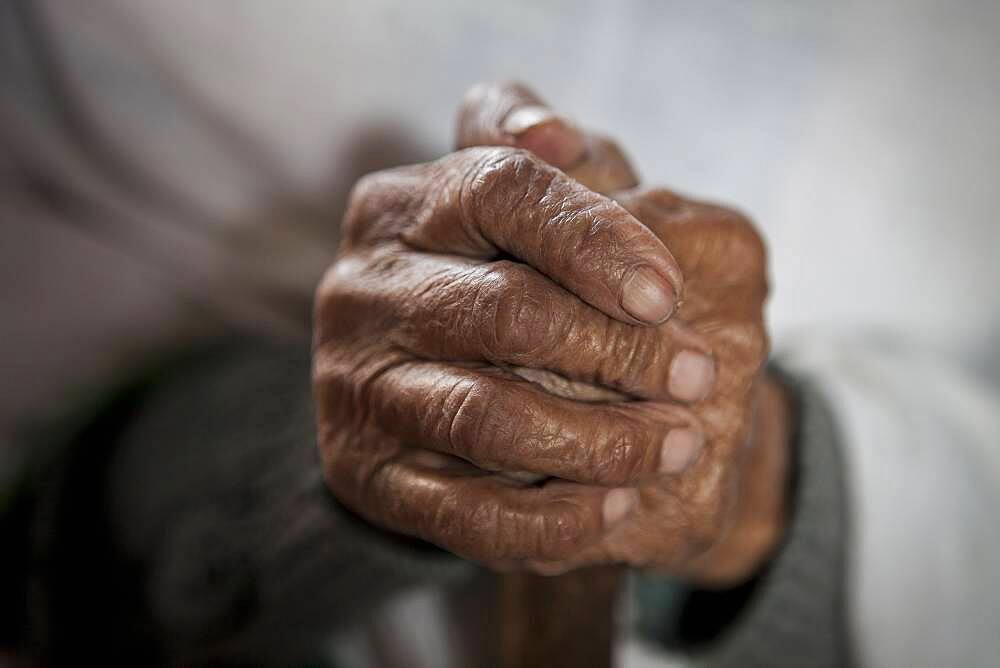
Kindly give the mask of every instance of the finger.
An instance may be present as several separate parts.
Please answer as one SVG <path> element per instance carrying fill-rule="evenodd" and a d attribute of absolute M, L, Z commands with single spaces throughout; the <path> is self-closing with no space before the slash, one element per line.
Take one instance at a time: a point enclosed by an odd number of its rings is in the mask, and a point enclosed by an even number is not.
<path fill-rule="evenodd" d="M 689 200 L 663 189 L 637 190 L 616 194 L 616 198 L 668 243 L 677 254 L 678 261 L 693 279 L 676 322 L 686 322 L 713 353 L 717 367 L 726 371 L 718 377 L 713 391 L 716 396 L 744 399 L 768 356 L 769 344 L 762 308 L 767 295 L 766 250 L 763 241 L 750 221 L 739 213 L 721 206 Z"/>
<path fill-rule="evenodd" d="M 599 542 L 590 544 L 575 552 L 569 561 L 571 567 L 591 563 L 625 562 L 639 567 L 649 567 L 679 575 L 689 575 L 689 564 L 712 548 L 731 524 L 733 504 L 735 500 L 733 467 L 722 465 L 707 457 L 702 457 L 686 475 L 666 478 L 640 487 L 641 501 L 626 521 L 610 528 Z M 536 569 L 552 566 L 561 571 L 564 564 L 540 561 L 528 564 Z"/>
<path fill-rule="evenodd" d="M 449 465 L 440 466 L 417 451 L 405 452 L 374 469 L 370 478 L 362 482 L 349 470 L 334 472 L 332 477 L 339 496 L 353 509 L 370 521 L 387 529 L 423 539 L 464 557 L 485 563 L 527 559 L 559 560 L 568 558 L 599 539 L 607 529 L 621 522 L 639 502 L 635 490 L 624 488 L 610 490 L 582 485 L 526 487 L 493 475 L 485 475 Z"/>
<path fill-rule="evenodd" d="M 477 146 L 508 146 L 529 150 L 546 162 L 561 169 L 592 191 L 604 193 L 634 187 L 638 182 L 638 177 L 621 149 L 607 137 L 584 132 L 570 121 L 550 108 L 528 88 L 521 84 L 509 82 L 476 85 L 467 93 L 460 108 L 456 136 L 456 145 L 459 149 Z"/>
<path fill-rule="evenodd" d="M 589 544 L 563 560 L 529 560 L 525 565 L 536 572 L 555 574 L 587 564 L 625 562 L 637 566 L 654 566 L 676 574 L 687 573 L 687 564 L 714 546 L 731 521 L 732 502 L 733 468 L 709 457 L 707 451 L 684 475 L 667 477 L 639 486 L 640 502 L 629 515 L 629 520 L 608 528 L 599 542 Z"/>
<path fill-rule="evenodd" d="M 717 379 L 713 392 L 713 396 L 743 399 L 749 395 L 755 381 L 765 365 L 770 349 L 770 342 L 764 324 L 759 315 L 756 319 L 744 320 L 727 320 L 717 328 L 707 329 L 702 335 L 714 352 L 719 368 L 727 371 Z"/>
<path fill-rule="evenodd" d="M 527 472 L 590 484 L 619 486 L 662 473 L 676 473 L 684 459 L 693 457 L 703 444 L 701 420 L 681 406 L 650 402 L 631 402 L 612 404 L 586 404 L 551 395 L 532 383 L 493 367 L 467 368 L 442 363 L 413 360 L 367 370 L 339 359 L 331 346 L 317 351 L 317 381 L 326 397 L 340 397 L 344 403 L 357 402 L 359 390 L 366 418 L 403 443 L 459 457 L 484 470 Z"/>
<path fill-rule="evenodd" d="M 608 315 L 628 323 L 657 324 L 669 318 L 682 292 L 682 276 L 668 248 L 645 226 L 611 200 L 588 189 L 528 153 L 506 149 L 471 149 L 445 157 L 420 173 L 424 179 L 409 192 L 432 193 L 412 204 L 413 225 L 401 236 L 411 246 L 430 252 L 459 254 L 480 259 L 494 259 L 503 252 L 525 262 Z"/>
<path fill-rule="evenodd" d="M 477 146 L 508 146 L 530 150 L 547 163 L 562 169 L 573 166 L 583 158 L 587 147 L 585 134 L 567 119 L 557 114 L 527 87 L 515 82 L 479 84 L 468 91 L 460 107 L 456 133 L 456 146 L 460 149 Z"/>
<path fill-rule="evenodd" d="M 767 295 L 767 256 L 765 244 L 752 223 L 740 213 L 726 207 L 685 198 L 663 188 L 640 188 L 613 194 L 615 199 L 648 227 L 668 245 L 685 275 L 697 276 L 697 285 L 685 294 L 683 314 L 690 322 L 710 317 L 715 321 L 722 317 L 741 321 L 759 319 L 762 305 Z"/>
<path fill-rule="evenodd" d="M 334 287 L 325 282 L 319 290 L 332 321 L 323 330 L 345 337 L 344 326 L 356 326 L 357 320 L 340 317 L 345 313 L 365 313 L 373 324 L 392 320 L 392 343 L 422 358 L 486 363 L 551 371 L 569 381 L 601 386 L 636 398 L 700 401 L 712 390 L 716 370 L 706 339 L 675 318 L 659 328 L 634 327 L 611 318 L 584 303 L 527 265 L 506 261 L 476 264 L 442 256 L 418 256 L 406 252 L 395 255 L 390 275 L 368 267 L 357 275 L 346 276 Z"/>

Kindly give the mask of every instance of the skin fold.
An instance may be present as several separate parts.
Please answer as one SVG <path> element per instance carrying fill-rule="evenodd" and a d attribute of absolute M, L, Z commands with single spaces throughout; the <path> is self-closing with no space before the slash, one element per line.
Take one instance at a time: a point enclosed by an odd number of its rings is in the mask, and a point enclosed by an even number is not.
<path fill-rule="evenodd" d="M 526 569 L 551 575 L 584 565 L 619 563 L 658 569 L 708 585 L 724 585 L 748 578 L 779 542 L 784 521 L 789 410 L 783 389 L 763 371 L 769 347 L 762 313 L 767 292 L 765 247 L 753 224 L 734 210 L 686 198 L 663 188 L 642 188 L 622 151 L 606 137 L 585 133 L 517 83 L 479 85 L 466 96 L 459 113 L 457 151 L 433 162 L 369 174 L 355 186 L 343 223 L 340 253 L 315 294 L 314 381 L 319 441 L 327 484 L 343 503 L 376 526 L 423 539 L 499 570 Z"/>

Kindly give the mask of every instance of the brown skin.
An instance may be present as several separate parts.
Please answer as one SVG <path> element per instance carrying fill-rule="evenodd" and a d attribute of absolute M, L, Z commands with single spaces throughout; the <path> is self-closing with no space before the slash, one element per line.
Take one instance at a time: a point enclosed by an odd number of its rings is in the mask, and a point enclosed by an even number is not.
<path fill-rule="evenodd" d="M 784 394 L 761 370 L 768 351 L 762 311 L 767 291 L 765 247 L 749 220 L 731 210 L 683 198 L 663 189 L 644 190 L 614 142 L 586 134 L 551 112 L 521 85 L 503 84 L 475 87 L 463 103 L 458 130 L 459 151 L 434 162 L 368 175 L 355 188 L 344 220 L 341 253 L 316 292 L 314 380 L 320 446 L 327 482 L 341 501 L 377 526 L 420 538 L 495 568 L 556 573 L 587 564 L 617 563 L 656 568 L 706 584 L 725 585 L 749 577 L 779 541 L 784 519 L 788 410 Z"/>

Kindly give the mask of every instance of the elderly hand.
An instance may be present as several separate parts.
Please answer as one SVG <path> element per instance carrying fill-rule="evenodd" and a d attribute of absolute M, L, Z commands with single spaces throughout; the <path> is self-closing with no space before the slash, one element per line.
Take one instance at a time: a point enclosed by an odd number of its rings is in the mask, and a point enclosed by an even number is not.
<path fill-rule="evenodd" d="M 785 462 L 785 407 L 780 391 L 759 373 L 767 351 L 761 311 L 766 293 L 764 246 L 748 220 L 728 210 L 687 200 L 664 190 L 637 190 L 635 176 L 613 142 L 581 133 L 518 85 L 474 88 L 460 113 L 459 146 L 473 146 L 431 163 L 368 175 L 356 186 L 344 221 L 342 248 L 316 296 L 314 375 L 319 440 L 328 484 L 342 502 L 378 526 L 424 539 L 492 567 L 558 572 L 580 565 L 613 562 L 661 568 L 709 583 L 744 578 L 772 548 L 780 532 Z"/>

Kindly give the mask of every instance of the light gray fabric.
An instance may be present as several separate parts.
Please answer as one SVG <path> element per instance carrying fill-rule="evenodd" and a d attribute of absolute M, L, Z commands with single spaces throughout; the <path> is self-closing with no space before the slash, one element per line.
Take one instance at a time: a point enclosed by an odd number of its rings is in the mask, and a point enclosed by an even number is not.
<path fill-rule="evenodd" d="M 792 372 L 809 379 L 828 396 L 843 438 L 851 510 L 848 597 L 850 628 L 864 665 L 932 667 L 946 665 L 993 666 L 1000 655 L 1000 595 L 1000 525 L 995 518 L 1000 505 L 1000 394 L 980 377 L 943 360 L 939 354 L 896 341 L 836 339 L 815 332 L 782 359 Z"/>

